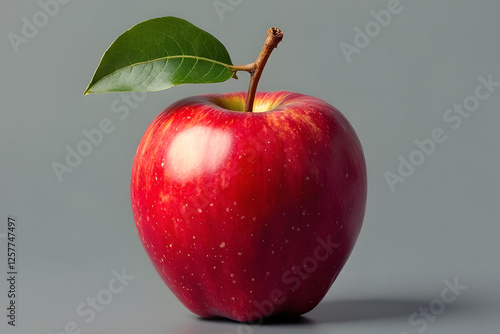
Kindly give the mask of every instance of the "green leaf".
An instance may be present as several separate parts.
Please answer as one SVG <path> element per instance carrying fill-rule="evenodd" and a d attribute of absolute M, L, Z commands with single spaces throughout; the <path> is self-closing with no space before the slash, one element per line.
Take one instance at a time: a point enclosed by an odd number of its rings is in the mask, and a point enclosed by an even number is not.
<path fill-rule="evenodd" d="M 213 83 L 225 81 L 234 76 L 229 67 L 232 63 L 229 55 L 223 44 L 210 34 L 188 22 L 182 19 L 174 17 L 163 17 L 145 21 L 136 25 L 118 37 L 104 54 L 98 67 L 87 89 L 84 94 L 124 91 L 137 91 L 146 92 L 163 90 L 177 85 L 191 83 Z"/>

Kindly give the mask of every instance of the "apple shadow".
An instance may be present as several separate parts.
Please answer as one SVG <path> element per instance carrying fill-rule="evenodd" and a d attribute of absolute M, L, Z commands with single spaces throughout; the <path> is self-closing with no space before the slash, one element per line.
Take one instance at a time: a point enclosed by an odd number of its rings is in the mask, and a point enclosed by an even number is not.
<path fill-rule="evenodd" d="M 357 323 L 356 322 L 398 319 L 406 322 L 411 314 L 418 311 L 420 307 L 428 307 L 430 298 L 423 299 L 385 299 L 381 298 L 377 299 L 346 300 L 334 301 L 323 301 L 315 308 L 304 316 L 283 318 L 267 319 L 262 325 L 250 325 L 222 318 L 214 318 L 208 319 L 192 316 L 194 320 L 175 331 L 176 334 L 219 334 L 223 333 L 230 334 L 253 333 L 266 334 L 285 333 L 303 333 L 314 334 L 319 333 L 323 324 Z M 500 310 L 500 305 L 493 305 L 477 300 L 464 300 L 463 302 L 454 304 L 447 304 L 446 313 L 452 312 L 456 315 L 472 316 L 478 314 L 492 313 L 492 310 Z"/>
<path fill-rule="evenodd" d="M 315 323 L 328 323 L 351 322 L 396 318 L 406 319 L 421 306 L 428 304 L 428 301 L 412 300 L 373 299 L 365 300 L 324 301 L 306 315 Z"/>
<path fill-rule="evenodd" d="M 293 326 L 302 325 L 306 325 L 314 323 L 311 319 L 307 317 L 302 315 L 303 316 L 281 316 L 269 318 L 264 318 L 260 324 L 257 320 L 254 325 L 261 325 L 265 326 L 274 325 L 295 325 Z M 235 321 L 230 319 L 218 317 L 210 318 L 203 318 L 199 317 L 198 320 L 202 322 L 215 323 L 223 323 L 242 324 L 242 322 Z"/>
<path fill-rule="evenodd" d="M 300 316 L 298 317 L 286 317 L 265 319 L 263 323 L 250 324 L 252 323 L 239 322 L 224 318 L 209 318 L 193 317 L 195 320 L 187 324 L 175 331 L 176 334 L 197 334 L 201 333 L 206 334 L 219 334 L 223 333 L 230 334 L 253 333 L 266 334 L 276 333 L 277 327 L 279 328 L 278 332 L 285 331 L 292 334 L 297 333 L 302 333 L 306 331 L 310 334 L 316 334 L 315 323 L 305 316 Z M 303 328 L 307 325 L 307 329 Z"/>
<path fill-rule="evenodd" d="M 428 301 L 422 300 L 371 299 L 366 299 L 364 300 L 357 300 L 323 301 L 315 308 L 305 315 L 299 316 L 287 316 L 266 318 L 260 323 L 251 324 L 254 326 L 268 327 L 307 326 L 313 326 L 324 323 L 330 323 L 353 322 L 386 319 L 396 318 L 407 319 L 414 312 L 424 305 L 428 304 Z M 216 317 L 212 318 L 204 318 L 198 317 L 197 320 L 200 324 L 223 325 L 243 324 L 236 321 L 225 318 Z"/>

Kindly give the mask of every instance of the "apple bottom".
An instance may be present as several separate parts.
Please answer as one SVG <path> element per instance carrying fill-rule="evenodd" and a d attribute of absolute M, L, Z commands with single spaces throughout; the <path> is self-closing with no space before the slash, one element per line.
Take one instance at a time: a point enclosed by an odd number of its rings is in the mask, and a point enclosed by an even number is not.
<path fill-rule="evenodd" d="M 239 321 L 248 321 L 277 316 L 298 316 L 311 310 L 321 301 L 340 272 L 353 248 L 361 228 L 366 202 L 366 168 L 361 145 L 352 127 L 338 110 L 320 99 L 291 92 L 257 93 L 253 113 L 242 112 L 246 93 L 197 96 L 178 101 L 163 111 L 149 126 L 139 145 L 132 169 L 131 196 L 132 208 L 139 236 L 155 268 L 170 289 L 189 310 L 202 317 L 223 317 Z"/>
<path fill-rule="evenodd" d="M 254 322 L 273 317 L 297 317 L 312 310 L 323 298 L 340 271 L 341 267 L 336 268 L 327 264 L 329 257 L 345 257 L 349 255 L 336 251 L 340 244 L 318 238 L 319 244 L 312 255 L 304 258 L 302 262 L 285 270 L 277 281 L 272 282 L 273 277 L 265 278 L 261 284 L 248 284 L 259 290 L 259 299 L 255 298 L 255 292 L 244 286 L 240 289 L 230 288 L 238 299 L 249 303 L 237 303 L 236 297 L 232 297 L 229 303 L 222 301 L 215 309 L 211 309 L 205 304 L 200 307 L 198 300 L 203 300 L 205 296 L 193 294 L 177 293 L 175 286 L 170 286 L 170 280 L 165 277 L 161 268 L 155 267 L 173 292 L 186 307 L 194 313 L 204 318 L 222 317 L 242 322 Z M 330 266 L 331 271 L 321 273 L 317 272 L 320 266 Z M 314 282 L 330 282 L 323 285 Z M 219 289 L 226 289 L 222 285 Z"/>

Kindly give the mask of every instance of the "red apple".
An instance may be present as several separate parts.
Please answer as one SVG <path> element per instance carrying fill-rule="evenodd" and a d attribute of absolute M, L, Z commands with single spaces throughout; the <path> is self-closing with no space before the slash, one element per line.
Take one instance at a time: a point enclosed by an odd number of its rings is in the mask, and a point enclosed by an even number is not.
<path fill-rule="evenodd" d="M 133 163 L 131 187 L 132 208 L 140 238 L 155 268 L 169 288 L 188 309 L 202 317 L 219 316 L 239 321 L 250 321 L 276 315 L 300 315 L 311 310 L 321 301 L 340 272 L 353 248 L 361 228 L 365 209 L 367 186 L 365 161 L 358 137 L 346 118 L 334 107 L 316 97 L 281 91 L 272 93 L 257 93 L 253 112 L 244 112 L 246 92 L 196 96 L 178 101 L 163 111 L 149 126 L 140 143 Z"/>

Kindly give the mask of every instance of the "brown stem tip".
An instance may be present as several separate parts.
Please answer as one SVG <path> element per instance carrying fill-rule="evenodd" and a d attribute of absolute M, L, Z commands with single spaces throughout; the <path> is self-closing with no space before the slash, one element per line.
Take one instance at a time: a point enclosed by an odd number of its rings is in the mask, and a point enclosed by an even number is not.
<path fill-rule="evenodd" d="M 275 37 L 274 40 L 276 41 L 275 44 L 276 44 L 275 47 L 276 47 L 278 43 L 282 40 L 283 36 L 283 33 L 279 28 L 273 27 L 268 30 L 268 35 L 270 31 Z"/>

